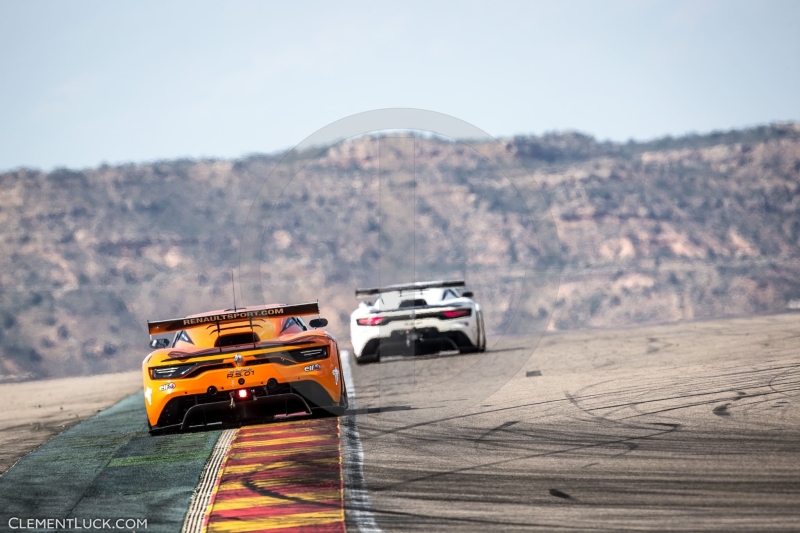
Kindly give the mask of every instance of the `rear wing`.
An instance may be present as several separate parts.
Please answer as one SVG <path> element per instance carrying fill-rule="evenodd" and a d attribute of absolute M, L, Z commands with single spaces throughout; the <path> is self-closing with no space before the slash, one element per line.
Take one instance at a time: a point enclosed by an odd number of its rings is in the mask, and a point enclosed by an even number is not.
<path fill-rule="evenodd" d="M 441 281 L 430 281 L 405 284 L 392 285 L 379 288 L 358 288 L 355 292 L 356 297 L 363 297 L 388 292 L 393 292 L 416 291 L 432 288 L 465 287 L 465 280 L 443 280 Z"/>
<path fill-rule="evenodd" d="M 204 324 L 216 324 L 240 321 L 251 321 L 256 318 L 288 317 L 319 314 L 319 302 L 311 302 L 302 304 L 267 307 L 244 308 L 216 314 L 202 315 L 190 317 L 159 321 L 148 321 L 149 334 L 153 335 L 182 330 L 194 326 Z"/>

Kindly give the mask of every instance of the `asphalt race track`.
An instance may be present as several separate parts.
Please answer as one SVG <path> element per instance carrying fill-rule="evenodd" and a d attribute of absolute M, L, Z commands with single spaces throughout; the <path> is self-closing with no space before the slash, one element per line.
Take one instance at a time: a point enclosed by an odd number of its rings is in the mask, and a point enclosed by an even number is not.
<path fill-rule="evenodd" d="M 358 419 L 364 454 L 364 471 L 376 523 L 385 531 L 800 531 L 800 341 L 800 315 L 786 315 L 754 319 L 709 322 L 609 332 L 590 332 L 564 337 L 546 337 L 523 371 L 497 393 L 462 414 L 439 417 L 425 408 L 425 401 L 410 394 L 403 401 L 410 408 Z M 356 367 L 356 383 L 369 370 Z M 371 384 L 362 378 L 361 389 Z"/>
<path fill-rule="evenodd" d="M 800 314 L 784 315 L 544 337 L 529 361 L 497 391 L 478 380 L 471 388 L 441 375 L 432 380 L 431 369 L 456 368 L 461 376 L 485 357 L 497 366 L 511 351 L 410 361 L 401 359 L 350 368 L 356 413 L 345 418 L 251 426 L 238 430 L 227 450 L 217 489 L 216 514 L 228 512 L 225 528 L 212 519 L 207 531 L 252 531 L 256 530 L 299 531 L 387 531 L 800 531 L 800 356 Z M 59 518 L 74 517 L 147 518 L 147 531 L 179 531 L 220 431 L 153 437 L 146 435 L 141 395 L 136 395 L 63 433 L 21 460 L 0 478 L 0 531 L 10 531 L 8 517 Z M 257 527 L 233 520 L 245 504 L 262 518 Z M 271 521 L 262 517 L 285 516 L 292 508 L 298 518 Z M 337 497 L 337 465 L 341 465 L 342 497 Z M 259 487 L 242 479 L 242 475 L 257 476 Z M 341 460 L 335 457 L 337 433 Z"/>

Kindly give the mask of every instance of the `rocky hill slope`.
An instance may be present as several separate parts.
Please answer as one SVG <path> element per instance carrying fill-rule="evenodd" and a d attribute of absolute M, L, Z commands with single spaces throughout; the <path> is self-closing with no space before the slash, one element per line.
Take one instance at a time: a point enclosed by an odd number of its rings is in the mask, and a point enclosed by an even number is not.
<path fill-rule="evenodd" d="M 23 168 L 0 175 L 0 381 L 134 369 L 148 351 L 145 321 L 231 306 L 231 270 L 238 270 L 245 222 L 267 218 L 259 266 L 265 298 L 287 301 L 318 297 L 334 331 L 346 342 L 348 315 L 356 304 L 352 289 L 375 282 L 380 228 L 377 138 L 361 137 L 323 151 L 284 189 L 265 193 L 272 201 L 253 204 L 266 196 L 262 185 L 283 154 L 251 156 L 240 160 L 185 160 L 45 173 Z M 538 195 L 547 201 L 558 236 L 560 284 L 550 301 L 520 310 L 558 330 L 617 326 L 780 311 L 800 296 L 800 124 L 783 124 L 745 130 L 618 145 L 575 133 L 508 139 L 484 149 L 489 158 L 499 150 L 516 155 L 531 173 L 511 188 L 480 184 L 474 177 L 482 171 L 481 156 L 444 139 L 426 138 L 417 140 L 415 162 L 420 181 L 414 209 L 415 252 L 428 267 L 416 276 L 452 273 L 433 264 L 465 265 L 474 272 L 496 273 L 535 261 L 538 247 L 524 238 L 525 221 L 513 203 L 516 196 Z M 490 290 L 485 282 L 477 297 L 485 299 L 494 335 L 502 330 L 508 290 L 500 280 Z M 471 245 L 444 247 L 440 244 L 457 234 Z"/>

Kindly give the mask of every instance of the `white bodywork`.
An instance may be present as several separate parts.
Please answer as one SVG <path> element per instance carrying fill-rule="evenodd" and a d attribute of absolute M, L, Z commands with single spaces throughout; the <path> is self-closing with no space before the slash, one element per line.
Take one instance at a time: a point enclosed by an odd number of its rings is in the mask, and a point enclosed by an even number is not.
<path fill-rule="evenodd" d="M 378 360 L 374 349 L 376 344 L 397 346 L 404 343 L 408 347 L 413 342 L 443 345 L 437 351 L 449 350 L 470 351 L 484 351 L 486 342 L 481 306 L 470 298 L 461 296 L 456 288 L 447 287 L 418 290 L 389 291 L 374 295 L 374 303 L 362 302 L 352 314 L 350 322 L 351 340 L 357 361 Z M 359 321 L 380 321 L 380 325 L 361 325 Z M 447 314 L 456 315 L 469 314 L 448 319 Z M 370 343 L 374 338 L 380 341 Z"/>

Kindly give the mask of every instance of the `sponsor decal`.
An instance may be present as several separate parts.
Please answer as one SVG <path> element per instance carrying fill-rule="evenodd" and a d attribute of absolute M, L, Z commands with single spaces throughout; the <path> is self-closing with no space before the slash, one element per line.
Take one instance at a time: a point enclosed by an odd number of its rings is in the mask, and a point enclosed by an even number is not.
<path fill-rule="evenodd" d="M 194 325 L 212 322 L 232 320 L 274 316 L 278 316 L 286 314 L 286 308 L 272 308 L 255 311 L 251 311 L 231 313 L 192 318 L 187 318 L 182 321 L 184 325 Z"/>
<path fill-rule="evenodd" d="M 206 324 L 210 322 L 214 322 L 228 320 L 239 320 L 247 318 L 260 318 L 273 316 L 277 316 L 315 314 L 319 312 L 319 305 L 315 303 L 309 304 L 288 305 L 284 307 L 271 307 L 268 309 L 259 309 L 255 311 L 240 311 L 233 313 L 223 313 L 218 315 L 200 316 L 193 318 L 185 318 L 181 320 L 184 326 L 195 326 L 199 324 Z"/>
<path fill-rule="evenodd" d="M 335 381 L 335 385 L 338 385 L 339 377 L 340 374 L 338 368 L 334 368 L 332 371 Z"/>
<path fill-rule="evenodd" d="M 144 395 L 149 405 L 152 405 L 152 389 L 151 387 L 147 387 L 144 392 Z"/>
<path fill-rule="evenodd" d="M 169 394 L 174 390 L 176 386 L 175 383 L 172 382 L 159 386 L 159 391 L 165 391 Z"/>
<path fill-rule="evenodd" d="M 148 322 L 148 328 L 151 335 L 171 331 L 177 331 L 188 327 L 212 323 L 274 317 L 309 315 L 319 313 L 319 304 L 315 302 L 263 309 L 245 310 L 210 315 L 152 322 Z"/>
<path fill-rule="evenodd" d="M 234 357 L 234 362 L 237 367 L 238 367 L 242 366 L 243 362 L 243 358 L 241 354 L 237 353 Z"/>
<path fill-rule="evenodd" d="M 308 372 L 311 371 L 320 370 L 320 364 L 315 364 L 311 365 L 304 367 L 304 371 Z"/>
<path fill-rule="evenodd" d="M 243 368 L 245 369 L 240 369 L 230 370 L 227 374 L 226 378 L 234 378 L 247 377 L 255 374 L 254 370 L 247 368 Z"/>

